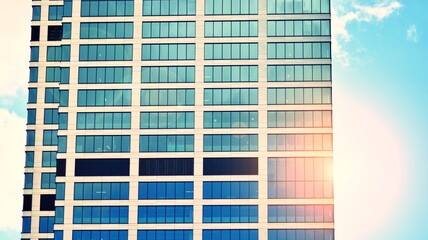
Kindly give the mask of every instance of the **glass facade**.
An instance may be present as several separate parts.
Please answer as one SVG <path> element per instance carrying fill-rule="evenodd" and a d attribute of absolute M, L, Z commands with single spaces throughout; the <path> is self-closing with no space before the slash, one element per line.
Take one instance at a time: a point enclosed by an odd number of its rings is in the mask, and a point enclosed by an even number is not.
<path fill-rule="evenodd" d="M 334 240 L 333 143 L 331 21 L 330 0 L 124 0 L 34 1 L 32 9 L 27 121 L 22 229 L 22 239 L 61 240 Z"/>

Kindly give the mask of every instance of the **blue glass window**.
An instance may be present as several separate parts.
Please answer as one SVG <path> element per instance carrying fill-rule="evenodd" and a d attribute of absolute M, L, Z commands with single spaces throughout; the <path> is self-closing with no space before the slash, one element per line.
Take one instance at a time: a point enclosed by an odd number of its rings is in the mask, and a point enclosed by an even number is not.
<path fill-rule="evenodd" d="M 258 199 L 258 182 L 254 181 L 203 181 L 203 198 L 206 199 Z"/>
<path fill-rule="evenodd" d="M 39 60 L 39 47 L 37 46 L 33 46 L 31 47 L 30 48 L 30 62 L 38 62 Z"/>
<path fill-rule="evenodd" d="M 301 82 L 306 81 L 304 82 L 311 81 L 331 81 L 331 65 L 268 65 L 268 70 L 267 68 L 268 74 L 268 82 Z"/>
<path fill-rule="evenodd" d="M 55 186 L 56 174 L 54 173 L 42 173 L 41 176 L 41 188 L 44 189 L 54 189 L 57 187 Z"/>
<path fill-rule="evenodd" d="M 332 151 L 332 134 L 311 134 L 268 134 L 268 151 Z"/>
<path fill-rule="evenodd" d="M 256 229 L 204 229 L 202 233 L 202 240 L 219 240 L 217 239 L 226 240 L 258 240 L 258 230 Z"/>
<path fill-rule="evenodd" d="M 204 152 L 233 152 L 254 151 L 258 150 L 258 134 L 204 134 L 203 141 L 203 148 Z"/>
<path fill-rule="evenodd" d="M 35 167 L 34 166 L 34 151 L 26 151 L 25 166 L 27 168 Z"/>
<path fill-rule="evenodd" d="M 51 21 L 55 21 L 62 20 L 64 12 L 63 7 L 63 5 L 51 5 L 50 7 L 49 5 L 48 20 Z"/>
<path fill-rule="evenodd" d="M 132 83 L 132 67 L 79 67 L 78 84 L 111 84 L 118 83 L 116 84 L 125 83 Z"/>
<path fill-rule="evenodd" d="M 205 0 L 205 15 L 258 15 L 258 0 Z"/>
<path fill-rule="evenodd" d="M 27 109 L 27 125 L 34 125 L 36 122 L 36 109 Z"/>
<path fill-rule="evenodd" d="M 56 200 L 64 200 L 65 198 L 65 183 L 56 183 Z"/>
<path fill-rule="evenodd" d="M 331 59 L 331 42 L 307 42 L 305 43 L 268 43 L 268 59 Z"/>
<path fill-rule="evenodd" d="M 60 90 L 59 93 L 59 106 L 62 107 L 67 107 L 69 103 L 69 91 L 67 90 Z"/>
<path fill-rule="evenodd" d="M 267 101 L 269 105 L 278 105 L 311 104 L 332 104 L 331 88 L 268 88 L 267 95 Z"/>
<path fill-rule="evenodd" d="M 74 200 L 129 200 L 129 182 L 87 182 L 85 183 L 74 183 Z"/>
<path fill-rule="evenodd" d="M 67 136 L 58 136 L 58 141 L 57 152 L 62 153 L 66 153 L 67 147 Z"/>
<path fill-rule="evenodd" d="M 142 61 L 162 61 L 169 60 L 167 61 L 176 60 L 195 60 L 195 44 L 142 44 Z"/>
<path fill-rule="evenodd" d="M 99 112 L 97 113 L 77 113 L 77 129 L 131 129 L 131 113 L 129 112 Z"/>
<path fill-rule="evenodd" d="M 71 39 L 71 34 L 72 28 L 70 27 L 72 27 L 71 23 L 62 23 L 62 39 Z"/>
<path fill-rule="evenodd" d="M 296 223 L 294 222 L 303 223 L 314 223 L 329 222 L 333 222 L 333 205 L 268 205 L 268 222 L 273 223 Z"/>
<path fill-rule="evenodd" d="M 142 37 L 145 38 L 195 38 L 196 32 L 196 22 L 187 22 L 181 21 L 179 22 L 143 22 L 142 29 Z M 174 0 L 177 1 L 179 0 Z"/>
<path fill-rule="evenodd" d="M 206 38 L 217 37 L 258 37 L 258 21 L 205 21 L 205 25 L 204 29 Z"/>
<path fill-rule="evenodd" d="M 204 129 L 217 128 L 258 128 L 258 111 L 232 111 L 234 112 L 226 111 L 221 111 L 212 112 L 208 111 L 204 113 Z"/>
<path fill-rule="evenodd" d="M 140 135 L 140 152 L 194 152 L 194 135 Z"/>
<path fill-rule="evenodd" d="M 50 62 L 59 62 L 63 61 L 64 62 L 69 62 L 70 60 L 70 45 L 62 45 L 60 46 L 48 46 L 47 49 L 47 61 Z"/>
<path fill-rule="evenodd" d="M 47 67 L 46 70 L 46 82 L 56 82 L 64 84 L 68 84 L 69 82 L 70 69 L 67 67 Z"/>
<path fill-rule="evenodd" d="M 175 205 L 171 206 L 138 206 L 138 224 L 145 224 L 168 223 L 193 223 L 193 206 L 182 206 Z"/>
<path fill-rule="evenodd" d="M 140 112 L 140 128 L 143 129 L 194 129 L 194 112 Z"/>
<path fill-rule="evenodd" d="M 73 224 L 127 224 L 129 216 L 129 206 L 82 206 L 84 207 L 78 206 L 73 207 Z"/>
<path fill-rule="evenodd" d="M 29 83 L 33 83 L 38 82 L 38 67 L 31 67 L 29 68 L 30 70 L 29 79 Z"/>
<path fill-rule="evenodd" d="M 26 145 L 27 146 L 34 146 L 35 144 L 35 130 L 27 130 Z"/>
<path fill-rule="evenodd" d="M 57 146 L 58 142 L 57 139 L 58 130 L 43 130 L 43 146 Z"/>
<path fill-rule="evenodd" d="M 31 231 L 31 217 L 22 217 L 22 233 L 30 233 Z"/>
<path fill-rule="evenodd" d="M 194 106 L 195 102 L 195 89 L 141 89 L 141 97 L 140 102 L 141 106 Z"/>
<path fill-rule="evenodd" d="M 64 207 L 60 206 L 62 207 L 56 207 L 55 210 L 55 224 L 63 224 L 64 222 Z"/>
<path fill-rule="evenodd" d="M 179 230 L 176 229 L 172 230 L 138 230 L 137 240 L 193 240 L 193 230 Z"/>
<path fill-rule="evenodd" d="M 42 154 L 42 167 L 56 167 L 57 153 L 56 151 L 43 151 Z"/>
<path fill-rule="evenodd" d="M 41 17 L 41 6 L 32 6 L 32 21 L 40 21 Z"/>
<path fill-rule="evenodd" d="M 58 109 L 56 108 L 47 108 L 45 109 L 44 110 L 44 124 L 58 124 L 59 120 Z"/>
<path fill-rule="evenodd" d="M 258 105 L 258 88 L 215 88 L 213 89 L 204 89 L 204 106 L 217 105 Z"/>
<path fill-rule="evenodd" d="M 107 16 L 111 17 L 120 16 L 134 16 L 134 0 L 81 0 L 81 17 L 103 17 Z"/>
<path fill-rule="evenodd" d="M 79 61 L 131 61 L 133 58 L 133 44 L 90 44 L 92 45 L 87 44 L 79 45 Z"/>
<path fill-rule="evenodd" d="M 168 16 L 191 15 L 196 15 L 196 0 L 166 0 L 162 1 L 156 0 L 143 0 L 143 16 Z"/>
<path fill-rule="evenodd" d="M 274 37 L 307 36 L 330 36 L 330 20 L 273 20 L 268 22 L 267 29 L 268 37 Z"/>
<path fill-rule="evenodd" d="M 63 231 L 61 230 L 55 230 L 54 233 L 54 240 L 63 240 Z"/>
<path fill-rule="evenodd" d="M 56 88 L 49 87 L 45 88 L 45 103 L 59 103 L 60 97 L 60 95 L 59 88 Z"/>
<path fill-rule="evenodd" d="M 59 130 L 66 130 L 68 127 L 68 113 L 59 113 L 59 126 L 58 124 Z"/>
<path fill-rule="evenodd" d="M 144 65 L 141 69 L 142 73 L 141 78 L 141 83 L 191 83 L 195 82 L 195 66 L 152 66 L 148 67 Z"/>
<path fill-rule="evenodd" d="M 326 127 L 327 128 L 332 126 L 332 111 L 268 111 L 268 128 L 275 128 L 307 128 L 318 127 L 316 128 Z"/>
<path fill-rule="evenodd" d="M 75 147 L 77 153 L 98 153 L 105 152 L 103 153 L 114 152 L 112 153 L 119 152 L 130 152 L 130 135 L 112 135 L 90 136 L 76 136 L 76 149 Z"/>
<path fill-rule="evenodd" d="M 219 206 L 211 205 L 203 205 L 203 223 L 258 223 L 258 205 L 217 205 Z"/>
<path fill-rule="evenodd" d="M 80 39 L 126 39 L 133 38 L 133 22 L 83 22 L 80 26 Z"/>
<path fill-rule="evenodd" d="M 332 229 L 269 229 L 268 232 L 268 239 L 271 240 L 284 240 L 288 239 L 309 240 L 314 240 L 312 239 L 321 240 L 334 240 L 334 230 Z"/>
<path fill-rule="evenodd" d="M 237 66 L 219 66 L 204 66 L 204 82 L 214 83 L 221 82 L 258 82 L 258 66 L 245 65 Z"/>
<path fill-rule="evenodd" d="M 53 229 L 55 218 L 56 217 L 43 217 L 43 216 L 39 218 L 39 233 L 53 233 Z"/>
<path fill-rule="evenodd" d="M 271 0 L 267 0 L 267 13 L 270 14 L 303 14 L 301 13 L 308 14 L 320 14 L 318 13 L 326 14 L 330 13 L 330 1 L 328 0 Z"/>
<path fill-rule="evenodd" d="M 139 182 L 138 199 L 142 200 L 153 199 L 193 199 L 193 182 Z"/>
<path fill-rule="evenodd" d="M 24 176 L 25 176 L 24 181 L 24 189 L 32 189 L 33 187 L 33 173 L 25 173 Z"/>
<path fill-rule="evenodd" d="M 89 240 L 87 239 L 96 240 L 128 240 L 128 230 L 73 230 L 72 235 L 72 240 Z"/>
<path fill-rule="evenodd" d="M 268 158 L 268 198 L 275 199 L 292 199 L 296 198 L 300 199 L 307 198 L 333 198 L 333 162 L 331 158 Z"/>
<path fill-rule="evenodd" d="M 78 90 L 77 106 L 81 107 L 90 106 L 131 106 L 131 89 L 104 90 L 99 89 L 95 90 Z"/>
<path fill-rule="evenodd" d="M 258 43 L 205 43 L 204 48 L 205 60 L 253 60 L 258 59 Z"/>
<path fill-rule="evenodd" d="M 37 88 L 28 88 L 28 103 L 37 103 Z"/>

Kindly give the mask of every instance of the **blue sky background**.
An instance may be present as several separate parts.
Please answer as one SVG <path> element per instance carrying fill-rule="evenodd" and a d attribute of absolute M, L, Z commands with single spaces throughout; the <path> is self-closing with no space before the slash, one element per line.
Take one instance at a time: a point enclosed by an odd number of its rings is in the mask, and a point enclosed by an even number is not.
<path fill-rule="evenodd" d="M 333 0 L 334 82 L 334 104 L 336 235 L 336 240 L 401 240 L 405 239 L 420 240 L 428 239 L 426 219 L 428 214 L 428 157 L 425 152 L 428 147 L 428 24 L 428 1 L 392 0 Z M 28 77 L 29 35 L 31 1 L 17 0 L 5 3 L 0 11 L 0 27 L 3 31 L 0 49 L 0 149 L 1 162 L 5 167 L 0 168 L 0 214 L 0 239 L 19 239 L 22 200 L 24 143 L 25 139 L 26 87 Z"/>

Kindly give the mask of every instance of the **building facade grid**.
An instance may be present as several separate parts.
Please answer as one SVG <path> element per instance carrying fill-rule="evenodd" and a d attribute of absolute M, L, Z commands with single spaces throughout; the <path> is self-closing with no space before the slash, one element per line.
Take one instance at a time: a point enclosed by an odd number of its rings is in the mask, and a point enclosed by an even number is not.
<path fill-rule="evenodd" d="M 33 0 L 26 155 L 22 239 L 74 239 L 127 239 L 228 240 L 285 239 L 334 240 L 334 213 L 332 123 L 330 0 L 90 0 L 72 1 Z"/>

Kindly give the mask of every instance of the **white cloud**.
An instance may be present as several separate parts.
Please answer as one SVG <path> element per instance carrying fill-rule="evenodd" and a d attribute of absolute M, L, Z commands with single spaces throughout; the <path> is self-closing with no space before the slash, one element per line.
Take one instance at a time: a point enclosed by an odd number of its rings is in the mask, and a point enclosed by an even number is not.
<path fill-rule="evenodd" d="M 0 109 L 0 153 L 1 157 L 0 178 L 0 187 L 1 191 L 0 204 L 0 211 L 3 217 L 0 217 L 0 229 L 4 229 L 19 230 L 21 225 L 21 214 L 22 200 L 23 178 L 25 142 L 25 119 L 19 117 L 15 114 L 3 109 Z"/>
<path fill-rule="evenodd" d="M 386 18 L 392 14 L 394 12 L 402 7 L 402 4 L 397 1 L 389 2 L 390 1 L 385 1 L 371 6 L 365 6 L 357 4 L 353 4 L 353 7 L 358 11 L 360 20 L 363 21 L 370 21 L 374 18 L 378 20 L 382 20 Z"/>
<path fill-rule="evenodd" d="M 407 40 L 411 42 L 417 43 L 419 39 L 419 37 L 417 29 L 415 25 L 413 24 L 411 25 L 407 28 Z"/>
<path fill-rule="evenodd" d="M 349 6 L 345 5 L 341 0 L 336 0 L 333 5 L 332 14 L 332 48 L 334 59 L 344 66 L 348 66 L 350 63 L 351 54 L 343 47 L 344 43 L 350 41 L 352 37 L 347 28 L 349 23 L 356 22 L 363 22 L 382 21 L 392 14 L 398 11 L 403 5 L 397 1 L 385 1 L 372 5 L 362 5 L 357 3 L 353 3 Z"/>

